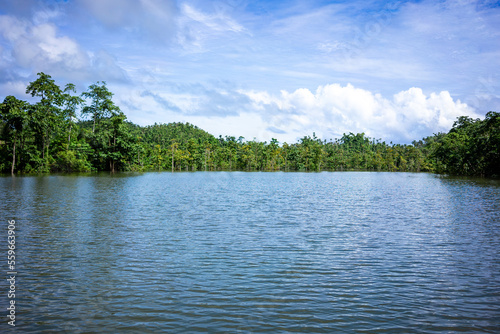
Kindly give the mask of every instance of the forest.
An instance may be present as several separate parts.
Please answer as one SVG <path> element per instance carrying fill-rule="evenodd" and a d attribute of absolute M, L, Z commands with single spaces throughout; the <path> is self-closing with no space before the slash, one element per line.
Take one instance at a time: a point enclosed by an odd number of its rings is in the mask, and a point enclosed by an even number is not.
<path fill-rule="evenodd" d="M 37 99 L 37 103 L 29 103 L 8 95 L 0 105 L 0 172 L 13 174 L 24 173 L 115 171 L 341 171 L 351 170 L 430 172 L 445 174 L 496 177 L 500 177 L 500 113 L 489 111 L 483 120 L 462 116 L 457 119 L 448 133 L 438 133 L 406 145 L 388 143 L 368 137 L 363 133 L 348 133 L 337 139 L 328 141 L 317 138 L 315 134 L 305 136 L 296 143 L 279 143 L 275 138 L 269 142 L 249 141 L 242 137 L 222 136 L 216 137 L 189 123 L 156 124 L 142 127 L 131 123 L 112 99 L 113 93 L 108 90 L 105 82 L 98 82 L 89 86 L 85 92 L 77 94 L 74 84 L 68 84 L 61 89 L 49 75 L 38 72 L 38 78 L 27 86 L 26 93 Z"/>

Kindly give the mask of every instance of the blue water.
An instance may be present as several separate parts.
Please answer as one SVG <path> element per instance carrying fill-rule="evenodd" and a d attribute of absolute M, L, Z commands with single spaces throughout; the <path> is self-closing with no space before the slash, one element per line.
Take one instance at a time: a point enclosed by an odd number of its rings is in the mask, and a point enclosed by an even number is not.
<path fill-rule="evenodd" d="M 429 174 L 356 172 L 286 173 L 197 172 L 191 173 L 98 174 L 0 178 L 0 218 L 2 222 L 1 252 L 7 256 L 7 220 L 15 219 L 17 230 L 16 328 L 10 328 L 5 310 L 0 331 L 9 330 L 25 333 L 57 332 L 78 333 L 250 333 L 413 333 L 500 333 L 500 182 L 491 180 L 443 177 Z M 6 309 L 8 284 L 3 279 L 0 296 L 0 308 Z M 7 265 L 5 260 L 0 268 L 6 277 Z"/>

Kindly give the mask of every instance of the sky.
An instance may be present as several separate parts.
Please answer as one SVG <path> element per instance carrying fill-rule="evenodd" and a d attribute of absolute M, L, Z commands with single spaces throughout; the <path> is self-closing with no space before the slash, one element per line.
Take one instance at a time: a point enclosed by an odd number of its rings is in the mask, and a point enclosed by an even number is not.
<path fill-rule="evenodd" d="M 372 138 L 405 144 L 439 132 L 447 132 L 459 115 L 482 119 L 488 111 L 500 111 L 500 1 L 449 1 L 334 1 L 156 0 L 1 0 L 0 5 L 0 100 L 10 95 L 29 101 L 35 101 L 25 93 L 27 84 L 36 79 L 38 71 L 48 74 L 62 87 L 69 83 L 76 84 L 79 94 L 98 81 L 105 81 L 109 90 L 114 93 L 113 100 L 131 121 L 142 126 L 156 123 L 189 122 L 216 136 L 243 136 L 247 140 L 294 142 L 307 135 L 327 140 L 339 138 L 345 133 L 363 133 Z"/>

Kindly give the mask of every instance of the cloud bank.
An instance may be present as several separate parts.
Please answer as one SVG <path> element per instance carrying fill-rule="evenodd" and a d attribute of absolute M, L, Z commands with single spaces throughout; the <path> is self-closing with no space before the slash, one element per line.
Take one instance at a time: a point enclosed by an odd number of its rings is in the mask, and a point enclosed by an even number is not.
<path fill-rule="evenodd" d="M 363 133 L 373 138 L 402 143 L 408 143 L 439 132 L 446 132 L 450 129 L 457 117 L 466 115 L 475 118 L 482 117 L 466 104 L 452 98 L 449 92 L 431 93 L 426 95 L 421 88 L 414 87 L 400 92 L 389 98 L 350 85 L 329 84 L 319 87 L 313 92 L 306 88 L 301 88 L 291 92 L 283 90 L 279 95 L 273 95 L 266 91 L 218 89 L 204 90 L 199 87 L 192 91 L 187 86 L 181 90 L 185 93 L 155 94 L 148 91 L 137 91 L 121 102 L 132 110 L 141 108 L 151 110 L 162 122 L 162 115 L 190 122 L 202 127 L 214 126 L 206 129 L 217 135 L 242 135 L 250 140 L 254 138 L 267 141 L 276 138 L 282 142 L 294 142 L 301 137 L 315 132 L 318 137 L 327 140 L 340 137 L 345 133 Z M 239 117 L 245 117 L 244 125 L 238 124 Z M 225 123 L 224 132 L 215 125 Z M 140 124 L 145 120 L 137 119 Z"/>
<path fill-rule="evenodd" d="M 252 101 L 252 107 L 260 111 L 260 115 L 275 133 L 287 133 L 287 137 L 292 138 L 313 132 L 322 139 L 339 138 L 345 133 L 353 132 L 358 133 L 362 132 L 371 137 L 390 141 L 407 143 L 438 132 L 447 132 L 451 127 L 458 116 L 481 117 L 474 110 L 459 100 L 454 100 L 447 91 L 425 95 L 421 88 L 413 88 L 397 93 L 390 99 L 363 89 L 357 88 L 350 84 L 343 86 L 336 84 L 330 84 L 316 88 L 315 92 L 302 88 L 292 92 L 282 91 L 279 96 L 273 96 L 265 92 L 246 92 Z"/>

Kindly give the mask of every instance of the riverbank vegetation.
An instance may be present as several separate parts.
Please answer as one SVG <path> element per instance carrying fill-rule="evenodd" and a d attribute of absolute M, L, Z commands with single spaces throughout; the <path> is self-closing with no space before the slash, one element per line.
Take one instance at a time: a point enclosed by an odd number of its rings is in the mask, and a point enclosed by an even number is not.
<path fill-rule="evenodd" d="M 461 175 L 500 176 L 500 112 L 488 112 L 483 120 L 460 116 L 448 133 L 439 133 L 414 142 L 410 145 L 393 144 L 367 137 L 364 133 L 345 134 L 340 138 L 328 141 L 319 139 L 315 135 L 302 137 L 297 143 L 280 143 L 274 138 L 268 143 L 227 136 L 217 138 L 194 125 L 187 123 L 156 124 L 143 127 L 131 123 L 112 100 L 113 95 L 108 89 L 105 82 L 96 82 L 80 95 L 76 94 L 74 85 L 68 84 L 63 88 L 59 87 L 49 75 L 40 72 L 37 79 L 28 85 L 26 92 L 39 100 L 35 103 L 29 103 L 8 95 L 0 106 L 0 171 L 10 173 L 43 173 L 57 171 L 144 171 L 148 170 L 195 171 L 239 170 L 250 171 L 310 171 L 333 170 L 410 171 L 416 172 L 423 171 Z"/>

